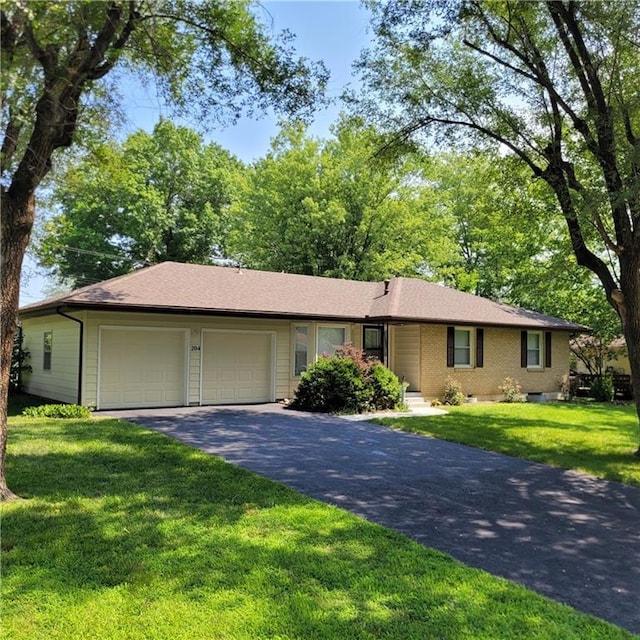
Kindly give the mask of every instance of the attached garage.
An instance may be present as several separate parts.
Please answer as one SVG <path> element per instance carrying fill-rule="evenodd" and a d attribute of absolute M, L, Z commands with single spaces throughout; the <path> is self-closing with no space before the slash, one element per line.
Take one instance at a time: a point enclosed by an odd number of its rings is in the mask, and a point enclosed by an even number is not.
<path fill-rule="evenodd" d="M 202 353 L 201 404 L 231 404 L 271 402 L 275 400 L 274 377 L 274 350 L 275 334 L 271 332 L 257 332 L 204 330 L 202 337 Z"/>
<path fill-rule="evenodd" d="M 181 329 L 168 329 L 133 327 L 101 327 L 99 339 L 99 366 L 98 409 L 176 406 L 184 405 L 186 397 L 187 330 Z"/>

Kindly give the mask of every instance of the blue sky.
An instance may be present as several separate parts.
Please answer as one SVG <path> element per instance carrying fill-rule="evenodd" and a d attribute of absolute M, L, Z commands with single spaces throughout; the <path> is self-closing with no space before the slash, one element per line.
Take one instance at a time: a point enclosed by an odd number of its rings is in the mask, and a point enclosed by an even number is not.
<path fill-rule="evenodd" d="M 286 1 L 263 2 L 266 20 L 272 21 L 274 34 L 287 29 L 297 36 L 293 44 L 299 54 L 312 60 L 323 60 L 331 75 L 328 87 L 328 95 L 333 98 L 339 98 L 345 88 L 354 82 L 352 75 L 352 65 L 369 40 L 367 11 L 356 1 L 324 0 L 320 1 L 294 0 Z M 257 120 L 241 119 L 236 125 L 208 133 L 207 139 L 218 143 L 246 162 L 250 162 L 266 154 L 271 139 L 277 132 L 277 118 L 272 114 Z M 151 130 L 160 116 L 170 117 L 169 111 L 164 110 L 151 88 L 128 93 L 125 110 L 126 120 L 123 134 L 128 134 L 140 128 Z M 21 305 L 29 304 L 49 295 L 50 283 L 39 274 L 33 262 L 28 257 L 25 261 L 21 291 Z M 335 122 L 340 111 L 340 104 L 336 104 L 318 113 L 310 129 L 311 133 L 318 136 L 328 136 L 331 123 Z M 183 124 L 197 128 L 197 123 L 186 120 Z"/>
<path fill-rule="evenodd" d="M 368 13 L 357 1 L 339 1 L 333 0 L 317 1 L 297 0 L 291 1 L 263 2 L 265 21 L 272 22 L 274 35 L 286 28 L 297 36 L 293 44 L 299 54 L 311 60 L 323 60 L 331 74 L 327 93 L 329 97 L 338 99 L 346 87 L 356 82 L 351 75 L 352 65 L 368 42 Z M 262 156 L 267 152 L 270 140 L 277 132 L 277 117 L 272 114 L 256 120 L 243 119 L 235 125 L 208 134 L 206 138 L 218 143 L 232 152 L 245 162 L 250 162 Z M 141 89 L 134 95 L 128 95 L 126 132 L 130 133 L 138 128 L 151 129 L 163 111 L 152 90 Z M 336 104 L 319 112 L 311 128 L 312 134 L 322 136 L 327 135 L 330 124 L 335 121 L 340 110 L 340 104 Z M 198 123 L 181 120 L 183 124 L 198 130 Z"/>

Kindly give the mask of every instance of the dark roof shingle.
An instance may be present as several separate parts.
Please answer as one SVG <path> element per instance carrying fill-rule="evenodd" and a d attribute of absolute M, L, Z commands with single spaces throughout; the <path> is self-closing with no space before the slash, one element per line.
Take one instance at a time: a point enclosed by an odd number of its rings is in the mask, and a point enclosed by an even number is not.
<path fill-rule="evenodd" d="M 387 282 L 367 282 L 223 267 L 166 262 L 23 307 L 20 314 L 27 316 L 58 307 L 86 307 L 116 310 L 148 310 L 172 312 L 227 313 L 240 315 L 346 319 L 357 320 L 420 321 L 424 322 L 558 328 L 578 330 L 584 327 L 545 315 L 508 306 L 419 279 L 407 278 L 394 278 Z"/>

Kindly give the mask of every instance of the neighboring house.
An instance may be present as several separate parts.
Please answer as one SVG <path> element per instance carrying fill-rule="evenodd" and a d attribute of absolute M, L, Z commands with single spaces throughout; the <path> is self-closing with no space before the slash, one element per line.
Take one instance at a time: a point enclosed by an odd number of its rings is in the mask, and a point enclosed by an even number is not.
<path fill-rule="evenodd" d="M 367 282 L 166 262 L 21 308 L 20 316 L 33 370 L 26 383 L 28 393 L 102 409 L 267 402 L 292 397 L 302 372 L 323 353 L 332 353 L 336 346 L 348 342 L 376 356 L 428 400 L 441 396 L 448 375 L 461 381 L 464 393 L 486 399 L 501 399 L 498 387 L 507 376 L 517 379 L 525 392 L 545 392 L 556 397 L 561 379 L 568 371 L 569 335 L 586 328 L 540 314 L 507 306 L 418 279 L 396 278 L 382 282 Z"/>
<path fill-rule="evenodd" d="M 631 375 L 631 367 L 626 342 L 624 337 L 619 337 L 610 344 L 613 355 L 613 357 L 609 363 L 609 365 L 613 370 L 616 373 Z"/>
<path fill-rule="evenodd" d="M 615 339 L 605 347 L 600 349 L 596 348 L 598 344 L 596 336 L 581 335 L 571 340 L 570 345 L 573 357 L 571 363 L 576 372 L 582 374 L 588 374 L 590 371 L 582 360 L 576 356 L 576 352 L 582 352 L 588 358 L 594 360 L 596 356 L 600 356 L 602 360 L 602 365 L 603 371 L 609 371 L 616 374 L 631 375 L 631 370 L 625 338 L 619 337 Z"/>

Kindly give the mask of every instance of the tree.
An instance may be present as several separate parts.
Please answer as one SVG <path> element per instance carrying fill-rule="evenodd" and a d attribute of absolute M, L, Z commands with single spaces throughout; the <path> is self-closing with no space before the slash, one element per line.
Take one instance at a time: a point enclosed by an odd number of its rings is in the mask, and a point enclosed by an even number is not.
<path fill-rule="evenodd" d="M 430 226 L 429 203 L 419 186 L 419 165 L 410 158 L 393 162 L 371 161 L 378 142 L 377 132 L 357 119 L 342 118 L 334 128 L 332 139 L 321 141 L 306 135 L 304 126 L 298 124 L 286 125 L 273 141 L 270 153 L 251 167 L 236 207 L 234 218 L 239 225 L 230 235 L 229 255 L 252 268 L 363 280 L 376 280 L 395 275 L 414 275 L 424 266 L 427 247 L 438 242 L 438 229 Z"/>
<path fill-rule="evenodd" d="M 591 327 L 599 338 L 611 340 L 620 330 L 619 318 L 609 304 L 593 274 L 577 265 L 566 226 L 562 222 L 557 201 L 545 182 L 532 181 L 526 168 L 514 158 L 487 151 L 469 153 L 446 152 L 433 156 L 428 168 L 428 183 L 440 213 L 446 219 L 451 239 L 448 252 L 442 252 L 438 260 L 432 260 L 429 265 L 432 278 L 455 288 L 471 292 L 494 300 L 564 318 Z"/>
<path fill-rule="evenodd" d="M 151 134 L 141 131 L 130 135 L 121 146 L 113 142 L 100 146 L 78 163 L 74 163 L 55 184 L 51 200 L 60 211 L 45 223 L 42 237 L 34 248 L 41 266 L 49 269 L 59 282 L 78 287 L 126 273 L 141 266 L 169 260 L 207 264 L 221 255 L 228 208 L 231 202 L 235 175 L 243 165 L 217 144 L 204 145 L 201 136 L 194 131 L 162 119 Z"/>
<path fill-rule="evenodd" d="M 261 110 L 272 105 L 286 112 L 308 112 L 326 81 L 325 69 L 294 58 L 286 35 L 277 39 L 270 37 L 265 25 L 257 18 L 250 1 L 220 2 L 213 0 L 111 0 L 107 2 L 76 0 L 37 2 L 10 0 L 2 4 L 0 15 L 1 86 L 3 135 L 0 153 L 2 218 L 1 222 L 0 331 L 0 499 L 13 497 L 5 478 L 7 392 L 11 350 L 16 325 L 21 268 L 34 220 L 37 189 L 50 171 L 56 150 L 71 147 L 79 133 L 102 128 L 106 119 L 92 119 L 90 114 L 100 111 L 103 115 L 112 113 L 118 102 L 117 90 L 118 70 L 129 70 L 155 77 L 167 100 L 204 121 L 236 116 L 244 110 Z"/>
<path fill-rule="evenodd" d="M 535 178 L 546 183 L 554 193 L 567 228 L 577 263 L 597 275 L 610 305 L 618 315 L 628 345 L 637 410 L 640 417 L 640 98 L 638 91 L 640 52 L 637 35 L 640 30 L 640 5 L 636 0 L 614 3 L 551 0 L 546 2 L 459 0 L 415 0 L 405 3 L 370 3 L 377 43 L 359 62 L 365 85 L 370 91 L 360 109 L 367 109 L 396 133 L 399 140 L 427 136 L 433 143 L 486 144 L 490 142 L 522 161 Z"/>
<path fill-rule="evenodd" d="M 445 152 L 433 156 L 428 170 L 429 184 L 442 216 L 446 217 L 453 242 L 453 252 L 442 256 L 443 260 L 430 265 L 437 279 L 452 287 L 496 300 L 520 304 L 516 290 L 523 271 L 536 259 L 536 266 L 544 264 L 565 238 L 556 230 L 554 204 L 549 202 L 535 185 L 528 184 L 528 177 L 512 159 L 489 151 L 468 153 Z M 530 281 L 532 274 L 527 268 L 526 278 Z M 535 209 L 537 216 L 525 215 Z M 515 218 L 521 221 L 517 226 L 512 225 Z"/>

